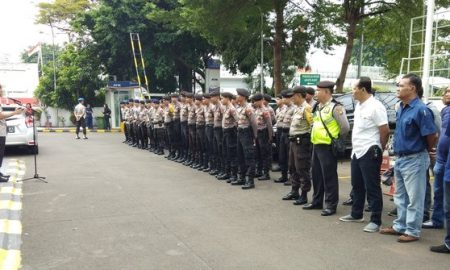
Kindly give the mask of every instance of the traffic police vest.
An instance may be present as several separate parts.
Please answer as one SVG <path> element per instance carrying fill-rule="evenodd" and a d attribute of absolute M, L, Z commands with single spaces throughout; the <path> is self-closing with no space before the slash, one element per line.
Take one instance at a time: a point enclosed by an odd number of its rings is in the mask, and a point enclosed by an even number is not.
<path fill-rule="evenodd" d="M 325 123 L 329 131 L 334 138 L 338 138 L 340 131 L 340 127 L 338 123 L 333 116 L 333 110 L 336 104 L 334 102 L 330 102 L 321 109 L 317 108 L 318 109 L 314 112 L 313 121 L 313 125 L 311 133 L 311 142 L 314 144 L 326 144 L 331 145 L 331 139 L 323 125 Z M 322 121 L 319 115 L 320 112 L 322 119 Z"/>

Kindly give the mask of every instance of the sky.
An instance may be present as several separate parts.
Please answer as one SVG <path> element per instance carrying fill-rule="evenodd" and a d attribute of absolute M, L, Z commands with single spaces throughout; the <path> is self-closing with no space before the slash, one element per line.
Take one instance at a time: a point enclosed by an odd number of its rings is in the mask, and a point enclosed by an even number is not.
<path fill-rule="evenodd" d="M 0 61 L 9 60 L 9 62 L 20 62 L 20 54 L 26 49 L 35 45 L 40 42 L 52 43 L 52 36 L 50 27 L 45 25 L 38 25 L 34 24 L 35 19 L 38 12 L 37 4 L 40 2 L 45 2 L 42 0 L 0 0 Z M 59 44 L 63 43 L 66 36 L 62 33 L 55 32 L 55 42 Z"/>
<path fill-rule="evenodd" d="M 20 62 L 20 54 L 26 49 L 35 45 L 40 42 L 52 44 L 52 36 L 50 27 L 46 25 L 38 25 L 34 24 L 38 11 L 37 3 L 42 2 L 49 2 L 49 0 L 0 0 L 0 62 L 7 60 L 10 62 Z M 327 68 L 336 66 L 336 68 L 340 67 L 343 54 L 343 48 L 338 48 L 333 55 L 325 55 L 321 50 L 310 54 L 310 63 L 314 69 L 322 67 Z M 55 44 L 61 44 L 66 41 L 66 37 L 64 33 L 55 31 Z"/>

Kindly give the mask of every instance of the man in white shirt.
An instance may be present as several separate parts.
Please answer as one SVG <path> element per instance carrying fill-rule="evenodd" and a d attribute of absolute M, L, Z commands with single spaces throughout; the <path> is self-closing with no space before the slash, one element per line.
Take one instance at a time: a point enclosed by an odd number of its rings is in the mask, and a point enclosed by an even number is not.
<path fill-rule="evenodd" d="M 88 139 L 86 135 L 86 125 L 85 121 L 86 113 L 86 108 L 83 103 L 84 103 L 84 98 L 78 98 L 78 100 L 79 104 L 75 106 L 74 113 L 76 121 L 76 139 L 80 139 L 79 135 L 80 127 L 84 128 L 83 129 L 83 131 L 84 139 Z"/>
<path fill-rule="evenodd" d="M 363 214 L 366 195 L 371 211 L 370 223 L 363 230 L 367 232 L 375 232 L 379 231 L 381 223 L 381 216 L 383 204 L 380 183 L 380 170 L 383 152 L 389 137 L 389 129 L 386 109 L 378 100 L 373 97 L 372 84 L 370 78 L 366 77 L 362 77 L 353 85 L 353 96 L 357 103 L 354 113 L 354 124 L 352 134 L 351 174 L 353 193 L 353 202 L 351 214 L 340 218 L 341 221 L 348 222 L 364 222 Z"/>

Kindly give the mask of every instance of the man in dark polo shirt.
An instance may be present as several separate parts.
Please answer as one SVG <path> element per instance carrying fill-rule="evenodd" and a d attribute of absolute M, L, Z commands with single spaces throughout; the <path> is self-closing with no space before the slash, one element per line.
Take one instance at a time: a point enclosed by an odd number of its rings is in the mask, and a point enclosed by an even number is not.
<path fill-rule="evenodd" d="M 396 180 L 396 189 L 394 197 L 394 201 L 397 207 L 397 213 L 398 217 L 394 221 L 392 227 L 379 230 L 383 234 L 399 235 L 398 242 L 404 243 L 418 240 L 421 232 L 426 185 L 426 173 L 430 163 L 429 152 L 433 152 L 433 148 L 437 139 L 435 126 L 432 113 L 419 98 L 423 91 L 421 78 L 414 74 L 407 74 L 400 81 L 397 86 L 397 97 L 400 99 L 401 103 L 397 112 L 397 119 L 396 128 L 394 136 L 394 151 L 397 157 L 394 169 Z"/>

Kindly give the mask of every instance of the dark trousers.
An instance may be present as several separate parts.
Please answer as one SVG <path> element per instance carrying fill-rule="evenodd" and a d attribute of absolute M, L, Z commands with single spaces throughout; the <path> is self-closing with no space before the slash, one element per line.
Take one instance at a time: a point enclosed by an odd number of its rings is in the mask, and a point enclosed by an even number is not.
<path fill-rule="evenodd" d="M 257 137 L 257 149 L 259 153 L 259 160 L 261 160 L 261 168 L 265 173 L 269 172 L 269 171 L 271 167 L 271 159 L 272 155 L 271 146 L 269 135 L 269 133 L 267 129 L 261 129 L 263 130 L 258 130 Z"/>
<path fill-rule="evenodd" d="M 191 160 L 196 161 L 195 159 L 195 155 L 197 151 L 196 138 L 196 125 L 194 124 L 190 124 L 188 125 L 189 137 L 189 156 Z"/>
<path fill-rule="evenodd" d="M 283 177 L 287 177 L 288 170 L 289 150 L 289 132 L 284 130 L 280 136 L 279 149 L 279 154 L 278 156 L 280 169 Z"/>
<path fill-rule="evenodd" d="M 0 168 L 2 165 L 4 156 L 6 140 L 6 136 L 1 136 L 0 139 Z"/>
<path fill-rule="evenodd" d="M 205 126 L 203 125 L 197 125 L 196 128 L 196 155 L 197 159 L 196 160 L 202 165 L 206 165 L 208 161 L 205 158 L 205 145 L 206 141 L 205 130 Z"/>
<path fill-rule="evenodd" d="M 289 171 L 291 171 L 291 175 L 292 189 L 297 191 L 300 189 L 304 192 L 309 192 L 311 189 L 311 161 L 312 145 L 310 141 L 310 134 L 300 136 L 296 136 L 291 139 L 289 150 Z"/>
<path fill-rule="evenodd" d="M 224 172 L 232 175 L 236 175 L 237 171 L 237 156 L 236 158 L 237 150 L 237 135 L 236 128 L 225 128 L 227 129 L 223 129 L 223 141 L 224 163 L 223 162 L 224 168 Z"/>
<path fill-rule="evenodd" d="M 443 184 L 444 188 L 444 207 L 445 211 L 446 229 L 447 233 L 445 237 L 445 243 L 449 249 L 450 247 L 450 182 L 444 180 Z"/>
<path fill-rule="evenodd" d="M 162 127 L 155 129 L 156 141 L 156 147 L 159 153 L 164 151 L 165 144 L 164 146 L 165 138 L 165 129 Z"/>
<path fill-rule="evenodd" d="M 186 121 L 180 123 L 181 141 L 181 153 L 184 158 L 187 158 L 189 149 L 189 133 L 188 126 Z"/>
<path fill-rule="evenodd" d="M 130 142 L 134 143 L 135 141 L 133 126 L 133 124 L 131 123 L 127 123 L 127 127 L 128 137 L 129 142 Z"/>
<path fill-rule="evenodd" d="M 217 171 L 223 172 L 223 161 L 225 160 L 223 154 L 223 132 L 221 127 L 214 127 L 213 148 L 213 152 L 212 150 L 213 155 L 214 169 L 219 170 Z"/>
<path fill-rule="evenodd" d="M 139 126 L 140 131 L 141 135 L 141 140 L 140 144 L 142 148 L 147 148 L 148 146 L 148 136 L 147 127 L 145 123 L 141 123 Z"/>
<path fill-rule="evenodd" d="M 89 129 L 92 129 L 93 127 L 93 119 L 92 114 L 91 116 L 87 116 L 86 119 L 86 124 Z"/>
<path fill-rule="evenodd" d="M 152 125 L 153 124 L 149 124 L 147 127 L 148 137 L 149 137 L 150 145 L 151 148 L 155 148 L 156 147 L 154 129 Z"/>
<path fill-rule="evenodd" d="M 125 141 L 128 141 L 129 140 L 128 131 L 128 126 L 125 122 L 123 126 L 124 128 Z"/>
<path fill-rule="evenodd" d="M 208 161 L 211 161 L 211 164 L 209 165 L 213 165 L 214 163 L 212 159 L 213 157 L 213 148 L 214 132 L 213 125 L 207 125 L 205 128 L 205 135 L 206 139 L 205 148 L 205 154 L 206 166 L 208 163 Z"/>
<path fill-rule="evenodd" d="M 141 136 L 138 123 L 135 122 L 133 125 L 133 130 L 135 131 L 133 131 L 135 139 L 134 140 L 135 144 L 139 144 L 140 140 L 141 140 Z"/>
<path fill-rule="evenodd" d="M 383 206 L 382 193 L 380 185 L 380 172 L 382 160 L 382 150 L 376 145 L 370 148 L 366 154 L 358 159 L 354 156 L 352 157 L 351 164 L 351 180 L 353 192 L 353 202 L 351 214 L 352 217 L 359 219 L 363 217 L 364 206 L 367 193 L 367 199 L 369 207 L 371 210 L 371 216 L 370 221 L 378 225 L 381 225 L 381 217 Z"/>
<path fill-rule="evenodd" d="M 237 145 L 237 154 L 239 165 L 239 174 L 242 176 L 247 176 L 254 177 L 256 164 L 255 159 L 255 148 L 252 129 L 248 128 L 244 128 L 242 129 L 238 129 L 237 136 L 238 140 Z"/>
<path fill-rule="evenodd" d="M 173 134 L 172 143 L 174 151 L 175 152 L 179 155 L 181 154 L 181 128 L 180 119 L 174 119 L 173 124 Z"/>
<path fill-rule="evenodd" d="M 323 206 L 324 197 L 325 199 L 325 208 L 334 210 L 337 208 L 339 197 L 338 179 L 337 170 L 337 159 L 332 152 L 331 145 L 313 145 L 312 170 L 313 185 L 314 191 L 312 205 Z"/>
<path fill-rule="evenodd" d="M 105 125 L 105 130 L 110 130 L 111 128 L 110 121 L 110 117 L 108 116 L 107 118 L 105 115 L 104 119 Z"/>
<path fill-rule="evenodd" d="M 172 156 L 174 153 L 174 149 L 173 145 L 174 141 L 174 122 L 167 122 L 169 123 L 165 123 L 166 135 L 166 141 L 167 145 L 166 146 L 169 151 L 169 152 Z"/>
<path fill-rule="evenodd" d="M 77 121 L 76 122 L 76 133 L 77 137 L 80 131 L 80 127 L 84 128 L 83 129 L 83 133 L 85 137 L 86 135 L 86 124 L 85 119 L 86 118 L 82 117 Z"/>

